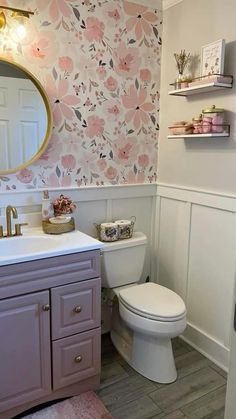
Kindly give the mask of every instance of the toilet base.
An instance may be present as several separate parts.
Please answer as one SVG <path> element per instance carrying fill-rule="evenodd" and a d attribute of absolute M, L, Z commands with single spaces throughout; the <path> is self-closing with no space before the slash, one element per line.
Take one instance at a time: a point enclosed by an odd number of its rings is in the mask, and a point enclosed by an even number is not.
<path fill-rule="evenodd" d="M 165 384 L 174 382 L 177 378 L 177 373 L 174 360 L 171 341 L 170 339 L 162 339 L 157 341 L 155 338 L 151 338 L 149 342 L 141 335 L 134 334 L 133 338 L 130 330 L 130 338 L 127 340 L 127 330 L 125 339 L 119 334 L 113 330 L 111 332 L 111 339 L 116 349 L 129 365 L 139 373 L 152 381 Z"/>
<path fill-rule="evenodd" d="M 113 309 L 112 316 L 112 322 L 111 339 L 116 349 L 129 365 L 142 375 L 151 380 L 160 383 L 170 383 L 176 381 L 177 375 L 173 354 L 171 340 L 170 338 L 159 338 L 151 336 L 143 335 L 137 332 L 133 332 L 120 317 L 117 304 Z"/>
<path fill-rule="evenodd" d="M 151 336 L 149 337 L 143 335 L 135 332 L 133 336 L 132 354 L 131 361 L 132 367 L 141 374 L 153 381 L 160 383 L 169 383 L 174 382 L 177 378 L 177 373 L 174 360 L 172 348 L 171 339 L 159 339 Z"/>

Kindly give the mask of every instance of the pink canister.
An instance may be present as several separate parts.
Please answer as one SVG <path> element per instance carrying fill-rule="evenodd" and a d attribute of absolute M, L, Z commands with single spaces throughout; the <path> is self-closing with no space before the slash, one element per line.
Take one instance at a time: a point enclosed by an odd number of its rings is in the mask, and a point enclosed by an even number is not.
<path fill-rule="evenodd" d="M 194 118 L 192 118 L 193 126 L 194 130 L 193 131 L 194 134 L 202 134 L 202 117 L 201 113 L 198 117 Z"/>
<path fill-rule="evenodd" d="M 222 133 L 224 130 L 224 114 L 225 110 L 221 108 L 216 108 L 214 104 L 212 107 L 207 108 L 202 111 L 204 116 L 203 119 L 203 121 L 208 122 L 211 120 L 211 131 L 208 132 L 217 133 Z"/>

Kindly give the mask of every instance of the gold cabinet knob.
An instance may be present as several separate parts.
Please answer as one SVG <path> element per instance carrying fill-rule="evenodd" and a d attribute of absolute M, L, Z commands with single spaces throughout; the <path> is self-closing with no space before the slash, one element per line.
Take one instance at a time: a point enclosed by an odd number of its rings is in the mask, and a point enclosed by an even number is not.
<path fill-rule="evenodd" d="M 81 306 L 77 306 L 74 308 L 74 312 L 76 313 L 80 313 L 82 311 L 82 307 Z"/>
<path fill-rule="evenodd" d="M 50 309 L 50 304 L 45 304 L 44 306 L 43 304 L 42 310 L 45 311 L 49 311 Z"/>
<path fill-rule="evenodd" d="M 76 356 L 74 360 L 76 363 L 80 363 L 82 361 L 82 357 L 83 356 L 80 355 Z"/>

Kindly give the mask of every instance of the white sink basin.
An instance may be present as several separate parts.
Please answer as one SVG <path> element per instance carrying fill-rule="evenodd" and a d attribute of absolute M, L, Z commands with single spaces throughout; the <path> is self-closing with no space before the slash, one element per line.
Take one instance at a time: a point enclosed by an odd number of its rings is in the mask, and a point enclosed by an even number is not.
<path fill-rule="evenodd" d="M 17 237 L 5 238 L 0 239 L 0 266 L 32 260 L 73 253 L 103 248 L 103 243 L 79 231 L 75 231 L 58 235 L 50 235 L 46 234 L 39 228 L 30 228 L 24 232 L 22 236 Z"/>

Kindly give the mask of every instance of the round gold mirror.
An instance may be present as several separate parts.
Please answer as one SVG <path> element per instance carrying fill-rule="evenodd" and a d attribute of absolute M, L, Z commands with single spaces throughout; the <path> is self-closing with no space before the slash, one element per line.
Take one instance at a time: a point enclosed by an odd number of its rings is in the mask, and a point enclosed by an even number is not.
<path fill-rule="evenodd" d="M 52 126 L 52 116 L 48 99 L 46 94 L 40 83 L 28 70 L 21 66 L 1 58 L 0 63 L 0 174 L 6 174 L 13 173 L 29 165 L 37 159 L 38 159 L 47 146 L 50 137 Z"/>

